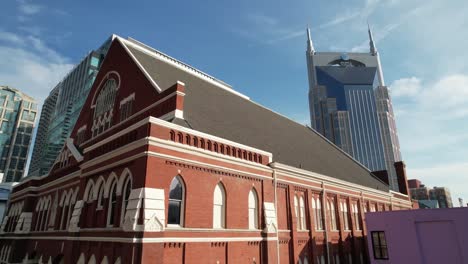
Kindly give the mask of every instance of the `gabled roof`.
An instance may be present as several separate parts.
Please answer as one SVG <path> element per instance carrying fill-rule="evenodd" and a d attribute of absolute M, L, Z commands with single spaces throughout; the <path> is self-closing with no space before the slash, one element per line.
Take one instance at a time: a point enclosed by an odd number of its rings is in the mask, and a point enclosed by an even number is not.
<path fill-rule="evenodd" d="M 357 184 L 381 190 L 388 191 L 388 186 L 374 176 L 364 167 L 355 160 L 312 129 L 297 123 L 258 104 L 215 81 L 208 80 L 201 75 L 171 64 L 148 51 L 144 50 L 144 46 L 138 47 L 123 41 L 133 56 L 137 61 L 163 90 L 171 86 L 178 81 L 186 83 L 183 114 L 184 119 L 175 119 L 171 122 L 193 129 L 247 145 L 273 153 L 273 161 L 300 168 Z"/>

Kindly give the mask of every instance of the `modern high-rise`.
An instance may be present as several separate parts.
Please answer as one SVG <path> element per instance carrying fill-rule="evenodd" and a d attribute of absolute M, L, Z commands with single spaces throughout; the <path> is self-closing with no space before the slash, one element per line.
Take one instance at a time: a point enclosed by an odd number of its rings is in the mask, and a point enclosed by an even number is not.
<path fill-rule="evenodd" d="M 0 86 L 0 176 L 1 182 L 18 182 L 23 176 L 36 117 L 37 113 L 37 105 L 35 100 L 31 97 L 16 89 L 6 86 Z"/>
<path fill-rule="evenodd" d="M 101 47 L 88 53 L 86 57 L 67 74 L 53 89 L 45 100 L 42 109 L 30 165 L 28 176 L 39 175 L 43 175 L 47 173 L 52 166 L 70 133 L 78 117 L 85 100 L 94 81 L 111 42 L 114 36 L 111 36 Z"/>
<path fill-rule="evenodd" d="M 311 127 L 335 144 L 362 164 L 372 171 L 387 170 L 390 188 L 398 191 L 398 185 L 394 163 L 401 160 L 399 145 L 390 95 L 384 81 L 379 55 L 376 48 L 370 28 L 369 27 L 370 52 L 317 52 L 314 48 L 309 29 L 307 29 L 307 49 L 306 53 L 309 83 L 309 103 L 311 123 Z"/>

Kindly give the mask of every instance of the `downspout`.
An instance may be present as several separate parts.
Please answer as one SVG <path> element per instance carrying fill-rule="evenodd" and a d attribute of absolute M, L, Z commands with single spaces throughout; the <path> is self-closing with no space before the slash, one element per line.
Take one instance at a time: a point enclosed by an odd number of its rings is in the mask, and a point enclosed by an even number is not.
<path fill-rule="evenodd" d="M 278 264 L 280 259 L 280 255 L 279 236 L 278 217 L 277 208 L 277 184 L 276 169 L 273 168 L 274 186 L 274 200 L 276 219 L 276 238 L 277 252 L 277 262 Z"/>
<path fill-rule="evenodd" d="M 328 223 L 327 218 L 327 212 L 326 208 L 328 208 L 328 204 L 326 198 L 326 193 L 323 181 L 322 183 L 322 190 L 321 194 L 322 198 L 322 214 L 324 219 L 325 235 L 326 245 L 325 243 L 326 248 L 327 258 L 327 263 L 331 263 L 330 260 L 330 251 L 328 243 L 328 238 L 329 236 L 328 231 L 329 233 L 327 223 Z"/>

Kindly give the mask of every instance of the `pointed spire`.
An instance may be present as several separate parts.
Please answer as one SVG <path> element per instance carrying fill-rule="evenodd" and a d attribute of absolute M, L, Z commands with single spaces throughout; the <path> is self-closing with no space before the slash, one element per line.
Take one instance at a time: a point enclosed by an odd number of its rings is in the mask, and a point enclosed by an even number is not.
<path fill-rule="evenodd" d="M 368 25 L 369 43 L 370 47 L 370 52 L 372 55 L 376 55 L 377 53 L 377 49 L 374 42 L 372 32 L 370 28 L 369 22 L 367 23 Z"/>
<path fill-rule="evenodd" d="M 312 52 L 314 53 L 315 51 L 311 37 L 310 30 L 310 29 L 307 25 L 307 50 L 308 52 Z"/>

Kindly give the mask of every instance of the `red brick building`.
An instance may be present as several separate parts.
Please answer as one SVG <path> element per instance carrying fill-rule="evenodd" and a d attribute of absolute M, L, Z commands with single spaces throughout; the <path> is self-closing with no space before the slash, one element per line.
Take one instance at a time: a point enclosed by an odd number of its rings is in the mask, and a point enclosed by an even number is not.
<path fill-rule="evenodd" d="M 13 190 L 7 214 L 1 226 L 0 247 L 0 263 L 289 263 L 363 263 L 367 258 L 365 239 L 366 230 L 363 216 L 366 211 L 398 210 L 412 208 L 405 184 L 401 185 L 403 194 L 390 191 L 387 184 L 310 128 L 300 125 L 252 101 L 226 84 L 194 68 L 134 40 L 115 37 L 71 136 L 48 175 L 26 179 Z M 397 170 L 405 183 L 404 164 L 398 163 Z"/>

